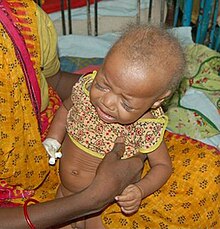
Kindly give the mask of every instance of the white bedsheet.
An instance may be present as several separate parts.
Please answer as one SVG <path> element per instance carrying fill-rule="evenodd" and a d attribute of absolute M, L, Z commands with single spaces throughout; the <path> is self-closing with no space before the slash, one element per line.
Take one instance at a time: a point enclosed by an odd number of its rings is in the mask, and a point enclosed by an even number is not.
<path fill-rule="evenodd" d="M 59 36 L 58 41 L 59 55 L 62 56 L 70 56 L 90 58 L 93 57 L 98 57 L 103 58 L 111 46 L 113 44 L 120 34 L 121 33 L 108 33 L 96 37 L 94 36 L 75 35 L 71 35 Z M 194 43 L 193 42 L 191 32 L 192 27 L 176 27 L 178 28 L 169 29 L 169 30 L 173 35 L 177 37 L 180 42 L 183 46 Z"/>

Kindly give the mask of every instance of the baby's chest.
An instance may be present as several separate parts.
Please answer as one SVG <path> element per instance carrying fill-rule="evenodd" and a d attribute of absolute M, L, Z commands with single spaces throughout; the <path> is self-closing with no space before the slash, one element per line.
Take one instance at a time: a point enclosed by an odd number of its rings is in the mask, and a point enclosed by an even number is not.
<path fill-rule="evenodd" d="M 130 157 L 136 154 L 142 143 L 142 136 L 138 137 L 136 131 L 141 131 L 133 129 L 128 126 L 124 126 L 117 124 L 108 124 L 101 122 L 97 119 L 92 116 L 84 114 L 80 116 L 74 112 L 73 115 L 69 115 L 67 127 L 67 131 L 72 137 L 75 140 L 88 149 L 91 154 L 96 154 L 100 156 L 100 157 L 104 157 L 106 154 L 112 150 L 117 137 L 123 135 L 125 139 L 125 149 L 124 158 Z"/>

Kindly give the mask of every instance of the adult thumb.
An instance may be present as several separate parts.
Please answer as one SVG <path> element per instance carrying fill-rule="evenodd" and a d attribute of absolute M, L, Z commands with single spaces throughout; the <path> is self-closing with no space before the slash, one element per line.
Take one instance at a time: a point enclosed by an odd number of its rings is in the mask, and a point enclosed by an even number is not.
<path fill-rule="evenodd" d="M 117 138 L 114 145 L 113 149 L 111 150 L 111 154 L 112 153 L 116 154 L 117 158 L 121 158 L 123 156 L 125 149 L 124 138 L 122 137 L 117 137 Z"/>

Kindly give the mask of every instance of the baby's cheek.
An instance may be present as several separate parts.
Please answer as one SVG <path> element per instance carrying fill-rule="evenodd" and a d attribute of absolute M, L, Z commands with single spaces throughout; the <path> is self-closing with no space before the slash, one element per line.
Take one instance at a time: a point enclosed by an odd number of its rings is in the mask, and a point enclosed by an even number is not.
<path fill-rule="evenodd" d="M 130 124 L 134 122 L 138 119 L 138 115 L 136 113 L 124 111 L 121 109 L 119 111 L 118 119 L 120 124 Z"/>

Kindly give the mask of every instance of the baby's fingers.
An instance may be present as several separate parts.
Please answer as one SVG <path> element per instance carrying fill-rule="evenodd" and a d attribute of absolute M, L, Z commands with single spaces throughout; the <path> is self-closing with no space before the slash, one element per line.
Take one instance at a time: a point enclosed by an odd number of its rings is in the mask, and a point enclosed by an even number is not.
<path fill-rule="evenodd" d="M 120 195 L 122 196 L 118 196 L 114 198 L 116 199 L 119 206 L 124 208 L 126 209 L 130 207 L 131 206 L 135 205 L 136 200 L 130 197 L 132 196 L 129 195 Z"/>
<path fill-rule="evenodd" d="M 119 195 L 121 196 L 116 196 L 115 199 L 117 202 L 123 202 L 128 201 L 128 196 L 126 195 Z"/>
<path fill-rule="evenodd" d="M 127 192 L 126 193 L 125 189 L 121 195 L 115 197 L 115 200 L 118 202 L 127 202 L 132 200 L 133 199 L 131 193 Z"/>
<path fill-rule="evenodd" d="M 132 200 L 134 201 L 124 202 L 118 205 L 121 207 L 121 211 L 126 214 L 131 214 L 136 212 L 136 210 L 137 212 L 140 206 L 140 202 L 136 200 Z"/>
<path fill-rule="evenodd" d="M 121 211 L 125 214 L 129 215 L 134 213 L 138 211 L 138 208 L 127 208 L 121 207 Z"/>

